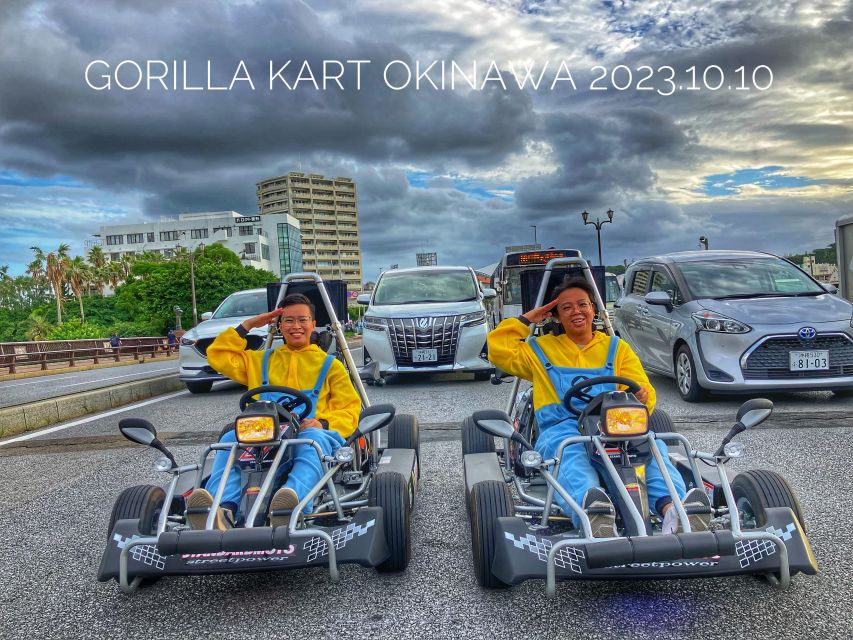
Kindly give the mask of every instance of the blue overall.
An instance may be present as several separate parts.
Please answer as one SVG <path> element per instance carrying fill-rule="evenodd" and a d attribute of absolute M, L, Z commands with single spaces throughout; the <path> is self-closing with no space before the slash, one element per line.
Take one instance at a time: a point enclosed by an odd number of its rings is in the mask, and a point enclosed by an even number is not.
<path fill-rule="evenodd" d="M 576 417 L 569 412 L 561 402 L 540 407 L 535 413 L 540 432 L 534 447 L 546 459 L 555 458 L 560 442 L 569 437 L 580 435 Z M 581 507 L 583 498 L 588 488 L 600 486 L 599 478 L 593 467 L 584 444 L 577 443 L 564 448 L 557 481 Z M 614 375 L 614 364 L 619 338 L 612 336 L 605 365 L 599 368 L 575 368 L 554 366 L 547 358 L 534 337 L 529 344 L 546 371 L 558 397 L 562 399 L 570 387 L 582 378 Z M 670 496 L 656 461 L 652 458 L 646 467 L 646 482 L 650 508 L 654 510 L 658 501 Z M 658 439 L 656 443 L 662 455 L 673 483 L 680 497 L 685 495 L 686 490 L 682 479 L 669 460 L 665 443 Z M 617 389 L 615 384 L 597 384 L 587 391 L 591 396 Z M 579 518 L 556 492 L 555 498 L 566 514 L 571 514 L 575 526 L 580 526 Z M 571 402 L 577 409 L 583 409 L 587 404 L 576 397 Z"/>
<path fill-rule="evenodd" d="M 293 447 L 293 458 L 285 486 L 294 489 L 299 499 L 303 499 L 322 477 L 324 469 L 315 449 L 311 445 L 301 444 Z M 317 443 L 325 455 L 332 455 L 334 451 L 345 443 L 343 437 L 335 431 L 315 428 L 309 428 L 299 431 L 298 439 L 310 439 Z M 221 502 L 223 506 L 227 506 L 236 513 L 242 493 L 240 468 L 236 463 L 230 471 Z M 312 401 L 311 413 L 305 417 L 314 419 L 320 392 L 335 357 L 328 355 L 325 360 L 313 389 L 303 391 Z M 212 472 L 205 488 L 212 493 L 216 491 L 227 463 L 228 451 L 218 451 L 215 456 Z M 273 349 L 267 349 L 263 356 L 261 386 L 269 385 L 268 370 L 268 362 Z M 236 432 L 232 429 L 223 435 L 219 442 L 224 443 L 236 442 Z M 275 401 L 283 394 L 269 392 L 260 394 L 260 399 Z M 279 479 L 289 470 L 283 465 L 278 474 Z M 307 505 L 304 513 L 310 513 L 312 505 Z"/>

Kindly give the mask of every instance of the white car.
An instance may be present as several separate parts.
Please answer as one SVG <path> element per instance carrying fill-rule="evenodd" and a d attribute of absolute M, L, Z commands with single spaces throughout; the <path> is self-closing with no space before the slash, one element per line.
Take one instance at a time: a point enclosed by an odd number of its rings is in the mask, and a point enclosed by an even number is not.
<path fill-rule="evenodd" d="M 191 393 L 205 393 L 211 390 L 213 382 L 227 378 L 212 368 L 207 361 L 206 351 L 208 347 L 217 336 L 229 327 L 236 327 L 242 321 L 267 311 L 267 296 L 266 289 L 260 288 L 236 292 L 230 295 L 221 303 L 213 313 L 208 312 L 202 315 L 203 321 L 182 336 L 179 349 L 180 379 Z M 263 348 L 268 332 L 266 327 L 251 329 L 247 336 L 247 349 L 259 350 Z M 277 335 L 272 346 L 276 347 L 282 345 L 281 338 Z"/>
<path fill-rule="evenodd" d="M 429 372 L 473 372 L 477 379 L 488 379 L 495 367 L 488 361 L 486 352 L 487 318 L 485 300 L 496 297 L 494 289 L 481 289 L 472 268 L 443 266 L 388 270 L 381 275 L 372 293 L 359 295 L 358 303 L 368 305 L 363 321 L 364 366 L 376 363 L 380 381 L 388 374 Z"/>

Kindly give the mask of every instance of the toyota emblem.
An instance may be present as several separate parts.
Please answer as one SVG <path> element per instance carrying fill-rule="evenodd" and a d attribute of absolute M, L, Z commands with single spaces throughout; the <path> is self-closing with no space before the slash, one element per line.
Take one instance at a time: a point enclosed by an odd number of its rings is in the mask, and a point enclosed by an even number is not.
<path fill-rule="evenodd" d="M 812 327 L 803 327 L 798 331 L 798 335 L 800 339 L 805 340 L 813 340 L 816 336 L 816 330 Z"/>

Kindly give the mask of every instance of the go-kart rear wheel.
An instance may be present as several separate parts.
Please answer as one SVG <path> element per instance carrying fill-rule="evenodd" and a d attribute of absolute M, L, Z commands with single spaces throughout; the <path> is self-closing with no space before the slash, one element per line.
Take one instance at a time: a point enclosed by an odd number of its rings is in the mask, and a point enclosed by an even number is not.
<path fill-rule="evenodd" d="M 411 557 L 411 497 L 409 487 L 403 475 L 395 472 L 384 472 L 375 475 L 369 487 L 368 505 L 382 507 L 383 511 L 384 533 L 390 554 L 387 560 L 375 567 L 380 572 L 399 572 L 405 570 Z"/>
<path fill-rule="evenodd" d="M 463 421 L 461 425 L 462 451 L 464 456 L 472 453 L 490 453 L 495 452 L 495 448 L 494 437 L 484 432 L 478 428 L 471 417 L 467 417 Z"/>
<path fill-rule="evenodd" d="M 107 535 L 109 540 L 115 525 L 121 519 L 139 519 L 138 530 L 144 536 L 156 534 L 158 519 L 164 504 L 165 492 L 161 487 L 153 485 L 139 485 L 125 489 L 116 500 L 110 518 Z M 152 585 L 160 579 L 159 577 L 146 577 L 139 583 L 141 587 Z"/>
<path fill-rule="evenodd" d="M 767 521 L 765 509 L 775 507 L 785 507 L 790 508 L 805 533 L 806 527 L 799 501 L 787 481 L 778 473 L 767 470 L 750 470 L 738 474 L 731 482 L 731 489 L 739 511 L 744 521 L 755 519 L 755 528 L 765 528 Z"/>
<path fill-rule="evenodd" d="M 505 588 L 509 586 L 491 573 L 496 550 L 496 545 L 502 542 L 496 539 L 497 518 L 514 516 L 514 506 L 508 486 L 504 483 L 496 480 L 477 482 L 472 488 L 469 501 L 473 557 L 475 574 L 480 585 L 487 588 Z"/>
<path fill-rule="evenodd" d="M 670 415 L 661 409 L 656 408 L 649 418 L 649 429 L 653 431 L 657 434 L 672 433 L 678 433 Z M 668 445 L 681 444 L 679 440 L 663 438 L 663 441 Z"/>

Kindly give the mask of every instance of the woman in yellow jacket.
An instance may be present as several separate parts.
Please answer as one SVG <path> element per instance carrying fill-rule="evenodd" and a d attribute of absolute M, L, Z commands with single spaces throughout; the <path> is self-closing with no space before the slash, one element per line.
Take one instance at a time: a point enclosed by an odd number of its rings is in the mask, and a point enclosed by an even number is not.
<path fill-rule="evenodd" d="M 300 294 L 285 296 L 279 308 L 246 320 L 235 328 L 230 328 L 219 335 L 207 349 L 208 361 L 213 368 L 229 378 L 250 388 L 266 385 L 285 386 L 302 391 L 313 400 L 312 412 L 301 422 L 299 437 L 316 441 L 326 455 L 331 455 L 355 429 L 361 408 L 361 401 L 342 363 L 309 341 L 315 328 L 314 308 L 308 298 Z M 269 508 L 271 527 L 286 524 L 290 516 L 271 514 L 292 510 L 322 477 L 323 469 L 315 449 L 308 444 L 294 446 L 293 463 L 286 482 L 273 496 Z M 215 492 L 221 480 L 229 452 L 219 450 L 215 457 L 212 473 L 205 487 L 194 490 L 187 499 L 188 518 L 193 529 L 203 529 L 213 500 L 211 492 Z M 242 494 L 240 469 L 235 465 L 230 472 L 214 527 L 222 529 L 232 527 Z M 273 323 L 278 317 L 285 344 L 274 350 L 260 351 L 246 350 L 246 336 L 249 330 Z M 235 442 L 236 436 L 232 430 L 223 435 L 219 442 Z"/>
<path fill-rule="evenodd" d="M 504 320 L 488 336 L 489 359 L 501 370 L 533 382 L 534 409 L 540 431 L 535 446 L 545 459 L 553 458 L 561 441 L 579 434 L 576 417 L 565 408 L 562 401 L 564 394 L 581 376 L 587 378 L 606 375 L 624 376 L 638 382 L 642 388 L 634 394 L 652 412 L 657 397 L 638 358 L 629 345 L 618 338 L 592 331 L 595 312 L 593 289 L 584 279 L 567 279 L 555 289 L 553 301 L 519 317 Z M 615 510 L 609 497 L 600 487 L 598 478 L 582 443 L 565 447 L 557 481 L 589 515 L 595 537 L 615 537 Z M 690 516 L 692 531 L 706 530 L 710 523 L 710 503 L 703 490 L 695 489 L 686 494 L 684 481 L 669 460 L 665 443 L 658 439 L 657 444 L 679 496 L 685 503 L 688 513 L 701 512 L 701 516 Z M 678 521 L 667 487 L 654 458 L 646 469 L 646 480 L 650 507 L 664 518 L 663 532 L 675 532 Z M 548 335 L 526 342 L 531 325 L 542 321 L 554 312 L 564 330 L 564 335 Z M 588 392 L 591 396 L 616 389 L 615 384 L 593 386 Z M 557 501 L 567 514 L 571 514 L 576 527 L 580 519 L 558 494 Z M 581 410 L 586 404 L 576 398 L 572 404 Z"/>

